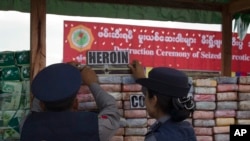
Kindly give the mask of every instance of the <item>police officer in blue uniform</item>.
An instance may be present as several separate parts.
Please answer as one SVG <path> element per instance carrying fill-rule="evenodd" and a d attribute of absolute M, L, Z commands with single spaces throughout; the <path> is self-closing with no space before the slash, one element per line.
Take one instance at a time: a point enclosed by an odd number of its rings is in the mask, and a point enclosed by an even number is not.
<path fill-rule="evenodd" d="M 86 66 L 79 71 L 77 67 L 78 63 L 72 62 L 74 63 L 59 63 L 48 66 L 39 72 L 35 77 L 31 85 L 31 91 L 35 98 L 33 102 L 32 111 L 33 111 L 26 119 L 22 127 L 21 137 L 21 141 L 108 141 L 119 127 L 120 116 L 116 104 L 115 99 L 101 88 L 98 83 L 98 79 L 94 71 L 90 68 Z M 100 111 L 99 113 L 87 112 L 78 112 L 74 110 L 77 109 L 77 102 L 76 95 L 82 83 L 88 86 L 94 97 L 97 105 Z"/>
<path fill-rule="evenodd" d="M 136 80 L 136 82 L 142 85 L 142 90 L 145 96 L 145 100 L 146 108 L 148 113 L 151 117 L 156 119 L 156 122 L 149 128 L 148 132 L 145 137 L 145 141 L 196 141 L 195 133 L 193 128 L 189 122 L 184 120 L 189 117 L 195 106 L 192 97 L 187 97 L 190 88 L 190 84 L 188 82 L 188 77 L 182 72 L 178 70 L 172 68 L 164 67 L 157 67 L 152 69 L 149 73 L 147 79 L 145 75 L 144 69 L 140 63 L 136 60 L 129 66 Z"/>

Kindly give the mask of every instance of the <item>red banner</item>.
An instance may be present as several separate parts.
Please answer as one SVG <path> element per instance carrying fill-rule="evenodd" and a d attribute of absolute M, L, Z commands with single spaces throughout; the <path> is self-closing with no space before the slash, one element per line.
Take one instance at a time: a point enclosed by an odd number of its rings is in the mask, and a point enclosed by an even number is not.
<path fill-rule="evenodd" d="M 66 62 L 75 60 L 84 64 L 86 63 L 86 50 L 101 51 L 115 51 L 128 50 L 130 55 L 130 60 L 137 59 L 141 61 L 143 65 L 149 67 L 166 66 L 173 67 L 178 69 L 187 70 L 212 71 L 221 71 L 221 58 L 222 36 L 221 32 L 195 30 L 177 29 L 152 27 L 128 25 L 84 22 L 73 21 L 64 21 L 64 48 L 63 61 Z M 232 44 L 232 71 L 237 72 L 250 72 L 250 35 L 246 35 L 244 41 L 237 40 L 237 35 L 233 33 Z"/>

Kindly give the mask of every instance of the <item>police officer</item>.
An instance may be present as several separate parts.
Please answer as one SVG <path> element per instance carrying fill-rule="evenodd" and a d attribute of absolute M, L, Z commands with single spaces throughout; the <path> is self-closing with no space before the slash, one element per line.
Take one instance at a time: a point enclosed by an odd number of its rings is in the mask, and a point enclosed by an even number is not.
<path fill-rule="evenodd" d="M 192 97 L 187 97 L 190 88 L 190 84 L 188 82 L 188 77 L 182 72 L 172 68 L 164 67 L 157 67 L 152 69 L 149 73 L 147 79 L 145 76 L 144 69 L 141 64 L 137 61 L 133 61 L 129 66 L 136 80 L 136 82 L 142 85 L 142 90 L 145 97 L 146 110 L 151 117 L 156 119 L 156 121 L 149 129 L 148 133 L 146 134 L 145 141 L 196 141 L 196 138 L 194 130 L 190 123 L 184 120 L 189 117 L 195 106 Z"/>
<path fill-rule="evenodd" d="M 120 118 L 116 104 L 115 99 L 101 88 L 98 83 L 98 79 L 95 72 L 90 68 L 86 66 L 79 71 L 77 68 L 78 63 L 70 62 L 72 63 L 59 63 L 48 66 L 39 72 L 35 77 L 31 85 L 31 90 L 35 98 L 33 102 L 32 110 L 33 112 L 27 118 L 24 123 L 21 134 L 21 141 L 100 141 L 108 141 L 119 127 L 119 122 Z M 88 86 L 94 97 L 97 105 L 100 111 L 99 114 L 92 112 L 77 112 L 73 109 L 77 109 L 77 102 L 76 95 L 82 83 Z M 41 104 L 38 104 L 40 100 Z"/>

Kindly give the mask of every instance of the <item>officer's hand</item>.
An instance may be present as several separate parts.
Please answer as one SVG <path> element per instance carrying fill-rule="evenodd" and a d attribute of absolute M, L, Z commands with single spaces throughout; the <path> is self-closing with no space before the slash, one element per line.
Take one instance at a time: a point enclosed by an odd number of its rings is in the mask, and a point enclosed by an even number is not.
<path fill-rule="evenodd" d="M 127 66 L 130 68 L 135 79 L 143 78 L 147 77 L 145 75 L 144 68 L 140 63 L 138 60 L 133 60 L 133 62 Z"/>
<path fill-rule="evenodd" d="M 70 61 L 72 62 L 67 62 L 67 64 L 69 64 L 75 67 L 80 70 L 81 68 L 80 69 L 81 63 L 74 61 Z"/>
<path fill-rule="evenodd" d="M 88 66 L 84 66 L 82 70 L 81 71 L 81 76 L 84 83 L 85 84 L 89 86 L 93 83 L 98 83 L 98 79 L 96 74 L 94 70 L 93 70 Z"/>

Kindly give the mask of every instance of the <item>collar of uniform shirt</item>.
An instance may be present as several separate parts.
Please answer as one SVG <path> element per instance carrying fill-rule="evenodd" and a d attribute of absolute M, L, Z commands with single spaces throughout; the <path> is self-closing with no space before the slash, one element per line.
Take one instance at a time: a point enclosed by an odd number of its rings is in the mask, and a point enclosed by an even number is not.
<path fill-rule="evenodd" d="M 160 118 L 156 121 L 162 123 L 163 123 L 167 121 L 169 118 L 170 120 L 170 116 L 164 116 Z"/>
<path fill-rule="evenodd" d="M 165 122 L 169 119 L 170 119 L 170 116 L 164 116 L 160 118 L 155 122 L 155 123 L 151 125 L 148 132 L 150 132 L 155 129 L 159 127 L 161 124 Z"/>

